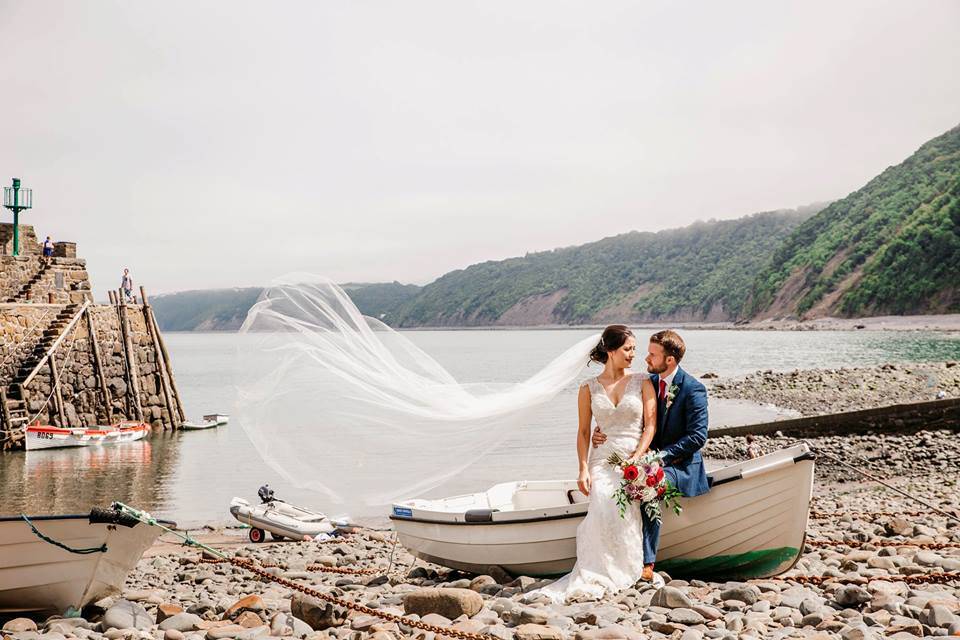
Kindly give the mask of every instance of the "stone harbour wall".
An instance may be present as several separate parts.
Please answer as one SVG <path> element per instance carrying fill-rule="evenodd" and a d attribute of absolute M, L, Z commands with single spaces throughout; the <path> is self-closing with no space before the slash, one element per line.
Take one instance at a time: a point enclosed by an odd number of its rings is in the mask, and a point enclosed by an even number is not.
<path fill-rule="evenodd" d="M 42 243 L 31 225 L 19 225 L 20 239 L 20 255 L 12 257 L 13 239 L 13 224 L 0 223 L 0 302 L 19 302 L 58 303 L 81 302 L 85 299 L 92 301 L 91 288 L 85 260 L 77 258 L 76 243 L 62 241 L 54 242 L 52 256 L 46 259 L 42 255 Z"/>
<path fill-rule="evenodd" d="M 710 437 L 727 436 L 768 435 L 778 433 L 791 437 L 800 438 L 847 434 L 858 435 L 873 433 L 909 433 L 924 430 L 946 429 L 955 431 L 960 429 L 960 398 L 910 403 L 823 415 L 818 415 L 758 424 L 710 429 Z"/>
<path fill-rule="evenodd" d="M 61 257 L 54 257 L 47 259 L 34 255 L 13 257 L 4 254 L 0 259 L 0 301 L 7 301 L 48 303 L 51 299 L 56 303 L 79 302 L 92 299 L 88 273 L 84 259 Z"/>
<path fill-rule="evenodd" d="M 128 364 L 120 317 L 121 307 L 114 305 L 91 305 L 89 309 L 102 362 L 102 369 L 109 396 L 109 405 L 105 404 L 100 378 L 96 369 L 93 345 L 87 321 L 82 317 L 55 351 L 56 366 L 59 373 L 66 425 L 62 425 L 55 405 L 51 371 L 46 364 L 23 390 L 30 417 L 38 416 L 42 424 L 77 427 L 137 419 L 135 403 L 139 400 L 145 422 L 159 428 L 173 428 L 179 425 L 179 417 L 171 414 L 162 379 L 163 358 L 157 351 L 152 334 L 148 329 L 147 310 L 141 305 L 125 305 L 133 360 Z M 0 304 L 0 386 L 7 390 L 25 360 L 36 347 L 55 318 L 66 309 L 68 305 L 32 304 Z M 127 373 L 128 367 L 135 376 L 135 385 Z"/>

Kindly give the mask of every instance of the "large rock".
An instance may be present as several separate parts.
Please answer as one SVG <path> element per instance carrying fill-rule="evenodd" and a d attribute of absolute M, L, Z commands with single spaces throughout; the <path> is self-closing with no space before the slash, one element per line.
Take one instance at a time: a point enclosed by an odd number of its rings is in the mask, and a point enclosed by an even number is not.
<path fill-rule="evenodd" d="M 28 618 L 15 618 L 5 623 L 2 628 L 3 632 L 15 633 L 31 631 L 37 631 L 37 626 L 35 622 Z"/>
<path fill-rule="evenodd" d="M 261 626 L 264 624 L 263 620 L 255 613 L 251 611 L 243 611 L 234 618 L 233 622 L 245 628 L 253 628 Z"/>
<path fill-rule="evenodd" d="M 840 631 L 840 633 L 842 640 L 875 640 L 877 636 L 874 631 L 862 623 L 851 625 L 851 626 Z"/>
<path fill-rule="evenodd" d="M 867 590 L 860 586 L 856 585 L 845 585 L 838 590 L 835 595 L 835 600 L 841 607 L 855 607 L 868 602 L 872 599 L 872 595 Z"/>
<path fill-rule="evenodd" d="M 751 605 L 757 602 L 760 594 L 759 588 L 753 585 L 739 584 L 721 591 L 721 600 L 726 601 L 731 600 L 743 602 L 747 605 Z"/>
<path fill-rule="evenodd" d="M 563 640 L 564 637 L 562 631 L 558 628 L 550 625 L 528 624 L 522 624 L 514 629 L 516 640 Z"/>
<path fill-rule="evenodd" d="M 199 625 L 203 621 L 201 617 L 197 615 L 189 613 L 182 612 L 176 613 L 162 620 L 159 625 L 159 629 L 163 631 L 173 629 L 182 632 L 189 632 L 200 628 Z"/>
<path fill-rule="evenodd" d="M 245 611 L 250 611 L 256 613 L 266 610 L 265 604 L 259 595 L 254 594 L 242 598 L 226 609 L 222 617 L 225 620 L 236 618 L 239 614 Z"/>
<path fill-rule="evenodd" d="M 330 603 L 322 602 L 312 597 L 296 592 L 291 598 L 291 614 L 304 622 L 314 630 L 319 631 L 342 625 L 347 616 L 347 611 Z"/>
<path fill-rule="evenodd" d="M 176 604 L 170 603 L 162 603 L 157 607 L 156 616 L 156 623 L 160 623 L 172 616 L 184 611 L 182 607 Z"/>
<path fill-rule="evenodd" d="M 614 624 L 602 628 L 580 631 L 576 633 L 575 640 L 644 640 L 644 636 L 640 633 L 630 628 Z"/>
<path fill-rule="evenodd" d="M 452 620 L 462 615 L 472 616 L 479 612 L 483 605 L 483 599 L 479 594 L 468 589 L 448 589 L 427 588 L 414 591 L 405 595 L 403 599 L 404 610 L 405 614 L 416 614 L 422 616 L 432 613 L 440 614 Z"/>
<path fill-rule="evenodd" d="M 685 625 L 693 625 L 705 623 L 705 617 L 689 608 L 674 608 L 667 615 L 668 621 Z"/>
<path fill-rule="evenodd" d="M 957 617 L 947 606 L 940 604 L 933 604 L 923 611 L 921 620 L 930 627 L 940 627 L 947 628 L 951 624 L 957 621 Z"/>
<path fill-rule="evenodd" d="M 690 609 L 693 607 L 693 603 L 685 593 L 676 587 L 664 586 L 657 590 L 654 594 L 650 604 L 654 606 L 673 609 L 674 608 L 683 608 Z"/>
<path fill-rule="evenodd" d="M 103 614 L 102 624 L 105 631 L 112 628 L 121 629 L 149 629 L 154 623 L 154 619 L 142 605 L 125 600 L 119 600 Z"/>

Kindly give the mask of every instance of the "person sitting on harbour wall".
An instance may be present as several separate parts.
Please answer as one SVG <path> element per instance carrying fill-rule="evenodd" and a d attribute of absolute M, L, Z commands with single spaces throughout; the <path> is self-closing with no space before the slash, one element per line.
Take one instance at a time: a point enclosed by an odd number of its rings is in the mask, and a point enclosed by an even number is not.
<path fill-rule="evenodd" d="M 136 302 L 133 293 L 133 281 L 128 268 L 124 268 L 123 275 L 121 283 L 121 287 L 125 302 Z"/>

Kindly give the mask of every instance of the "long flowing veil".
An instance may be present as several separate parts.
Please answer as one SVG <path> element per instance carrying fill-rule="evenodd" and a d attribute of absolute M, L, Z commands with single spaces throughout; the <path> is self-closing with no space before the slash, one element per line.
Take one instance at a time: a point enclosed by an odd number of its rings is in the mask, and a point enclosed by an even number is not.
<path fill-rule="evenodd" d="M 350 505 L 383 505 L 402 498 L 414 497 L 446 481 L 495 446 L 511 429 L 522 428 L 525 417 L 577 380 L 599 335 L 580 340 L 528 379 L 503 385 L 460 384 L 446 369 L 402 334 L 379 321 L 362 315 L 342 288 L 327 279 L 307 274 L 293 274 L 274 281 L 250 310 L 241 329 L 238 380 L 239 420 L 264 460 L 292 485 L 324 493 L 326 502 Z"/>

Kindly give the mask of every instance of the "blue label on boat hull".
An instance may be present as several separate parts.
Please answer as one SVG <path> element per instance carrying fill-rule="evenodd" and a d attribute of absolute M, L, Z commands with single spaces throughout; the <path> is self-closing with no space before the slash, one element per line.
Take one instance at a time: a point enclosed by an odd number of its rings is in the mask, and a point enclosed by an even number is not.
<path fill-rule="evenodd" d="M 393 509 L 393 515 L 399 517 L 412 518 L 413 514 L 412 509 L 394 506 Z"/>

